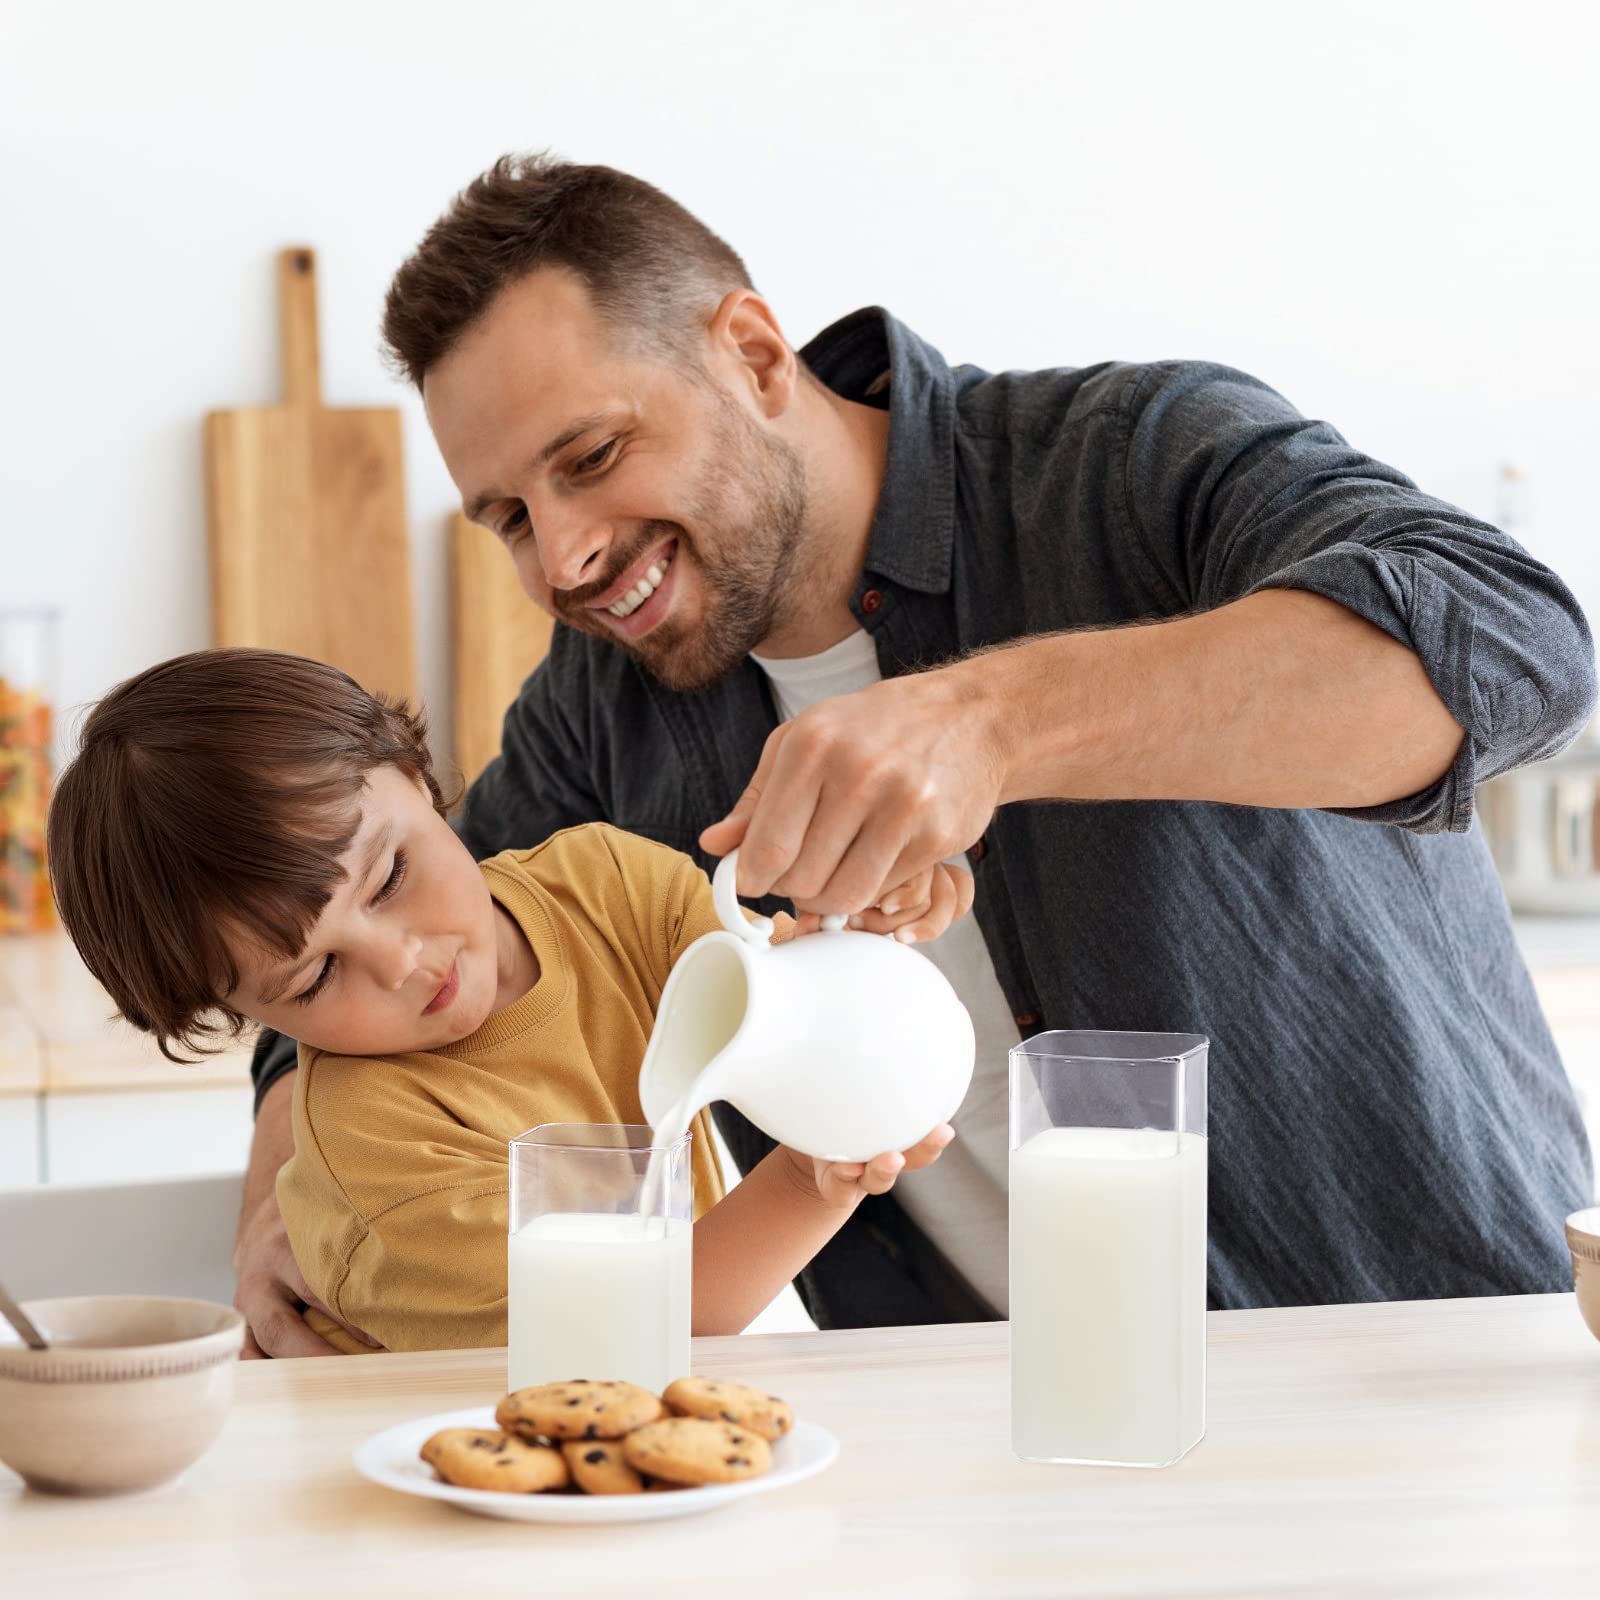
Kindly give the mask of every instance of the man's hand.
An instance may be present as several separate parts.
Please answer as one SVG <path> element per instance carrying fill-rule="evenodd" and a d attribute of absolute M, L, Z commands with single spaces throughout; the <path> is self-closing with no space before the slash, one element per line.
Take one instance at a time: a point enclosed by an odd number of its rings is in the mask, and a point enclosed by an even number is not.
<path fill-rule="evenodd" d="M 891 1189 L 901 1172 L 920 1170 L 932 1164 L 955 1137 L 954 1130 L 949 1124 L 941 1124 L 916 1145 L 903 1152 L 886 1152 L 865 1163 L 828 1162 L 806 1156 L 783 1147 L 792 1163 L 797 1181 L 827 1205 L 840 1208 L 853 1207 L 865 1196 L 882 1194 Z"/>
<path fill-rule="evenodd" d="M 246 1318 L 247 1330 L 241 1357 L 330 1355 L 339 1353 L 305 1325 L 299 1313 L 304 1305 L 316 1305 L 360 1342 L 376 1346 L 367 1336 L 336 1317 L 312 1295 L 294 1258 L 276 1198 L 275 1182 L 278 1172 L 293 1154 L 292 1113 L 295 1073 L 287 1073 L 269 1087 L 259 1108 L 247 1168 L 243 1178 L 241 1211 L 233 1255 L 236 1289 L 234 1304 Z"/>
<path fill-rule="evenodd" d="M 337 1355 L 338 1351 L 304 1325 L 300 1312 L 304 1305 L 316 1305 L 363 1343 L 379 1348 L 374 1341 L 337 1317 L 310 1291 L 295 1261 L 275 1195 L 269 1192 L 239 1232 L 234 1254 L 236 1280 L 235 1307 L 242 1312 L 248 1325 L 241 1358 L 315 1356 Z"/>
<path fill-rule="evenodd" d="M 977 840 L 998 804 L 1003 780 L 1002 744 L 982 674 L 965 663 L 893 679 L 812 706 L 770 734 L 755 774 L 728 817 L 704 830 L 699 843 L 714 856 L 740 849 L 738 893 L 752 899 L 771 893 L 788 896 L 801 912 L 863 914 Z M 931 909 L 934 880 L 926 885 Z"/>

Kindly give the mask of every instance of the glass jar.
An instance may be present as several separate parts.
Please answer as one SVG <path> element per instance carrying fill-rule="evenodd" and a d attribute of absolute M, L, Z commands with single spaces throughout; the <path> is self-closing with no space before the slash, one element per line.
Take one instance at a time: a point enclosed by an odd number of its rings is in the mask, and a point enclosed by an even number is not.
<path fill-rule="evenodd" d="M 0 610 L 0 935 L 42 932 L 55 926 L 45 855 L 45 827 L 50 788 L 58 613 L 49 609 Z"/>

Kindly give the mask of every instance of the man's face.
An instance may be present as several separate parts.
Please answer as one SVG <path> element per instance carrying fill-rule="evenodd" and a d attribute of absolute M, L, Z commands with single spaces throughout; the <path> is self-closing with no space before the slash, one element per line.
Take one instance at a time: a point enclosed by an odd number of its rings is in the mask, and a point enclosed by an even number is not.
<path fill-rule="evenodd" d="M 371 1056 L 429 1049 L 462 1040 L 491 1015 L 499 984 L 494 904 L 479 869 L 417 782 L 395 766 L 382 766 L 367 774 L 358 831 L 340 863 L 346 871 L 298 957 L 284 959 L 241 934 L 228 941 L 242 978 L 228 1000 L 241 1014 L 317 1048 L 337 1054 Z"/>
<path fill-rule="evenodd" d="M 581 282 L 562 270 L 546 268 L 510 285 L 423 382 L 429 420 L 468 514 L 496 532 L 511 551 L 522 586 L 534 601 L 564 623 L 629 649 L 658 678 L 675 689 L 698 689 L 722 677 L 769 634 L 786 605 L 806 510 L 804 471 L 797 455 L 742 398 L 708 371 L 698 381 L 659 358 L 627 353 L 599 319 Z"/>

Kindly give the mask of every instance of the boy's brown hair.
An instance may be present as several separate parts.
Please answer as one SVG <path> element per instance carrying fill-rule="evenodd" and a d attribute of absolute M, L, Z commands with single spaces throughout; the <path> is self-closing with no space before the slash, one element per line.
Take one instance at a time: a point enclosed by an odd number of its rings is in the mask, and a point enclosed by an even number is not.
<path fill-rule="evenodd" d="M 172 1044 L 201 1053 L 239 1035 L 248 1020 L 226 1003 L 241 978 L 227 939 L 241 936 L 286 959 L 296 956 L 344 872 L 338 863 L 359 826 L 359 799 L 368 771 L 392 763 L 424 784 L 441 816 L 446 809 L 427 749 L 425 719 L 405 706 L 367 693 L 342 671 L 306 658 L 268 650 L 234 648 L 198 651 L 161 663 L 120 684 L 95 705 L 84 723 L 78 752 L 59 780 L 48 817 L 47 850 L 52 886 L 63 922 L 88 967 L 130 1023 L 153 1034 L 164 1056 L 181 1061 Z"/>
<path fill-rule="evenodd" d="M 582 281 L 605 325 L 625 347 L 652 351 L 691 374 L 699 370 L 695 344 L 708 311 L 734 289 L 753 287 L 739 255 L 686 209 L 646 182 L 606 166 L 572 164 L 537 154 L 504 156 L 460 193 L 396 274 L 386 297 L 383 333 L 391 366 L 420 389 L 427 370 L 444 357 L 504 288 L 542 267 L 563 267 Z"/>

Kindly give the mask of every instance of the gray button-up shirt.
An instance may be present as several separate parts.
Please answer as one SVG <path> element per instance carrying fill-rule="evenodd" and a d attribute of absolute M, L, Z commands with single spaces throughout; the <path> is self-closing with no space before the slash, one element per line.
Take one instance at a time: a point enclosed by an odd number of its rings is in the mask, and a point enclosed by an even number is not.
<path fill-rule="evenodd" d="M 890 409 L 887 471 L 852 609 L 873 640 L 886 678 L 1024 635 L 1202 612 L 1270 586 L 1310 590 L 1342 604 L 1413 648 L 1466 737 L 1452 769 L 1430 790 L 1369 811 L 1278 810 L 1205 803 L 1025 803 L 1001 808 L 974 852 L 977 918 L 1023 1034 L 1059 1028 L 1199 1032 L 1210 1036 L 1209 1302 L 1228 1307 L 1562 1290 L 1570 1285 L 1561 1218 L 1590 1197 L 1589 1152 L 1573 1094 L 1541 1015 L 1472 806 L 1475 782 L 1563 747 L 1595 703 L 1593 643 L 1570 591 L 1507 536 L 1419 490 L 1244 373 L 1196 361 L 999 373 L 956 367 L 884 311 L 867 308 L 826 330 L 802 354 L 834 391 Z M 503 752 L 469 792 L 461 829 L 476 855 L 526 845 L 579 820 L 604 819 L 697 856 L 699 830 L 732 807 L 776 721 L 763 673 L 751 662 L 702 693 L 671 692 L 616 647 L 558 627 L 550 654 L 505 718 Z M 825 1327 L 991 1315 L 889 1196 L 868 1200 L 799 1281 L 802 1295 Z M 717 1116 L 742 1167 L 770 1144 L 725 1106 Z"/>

